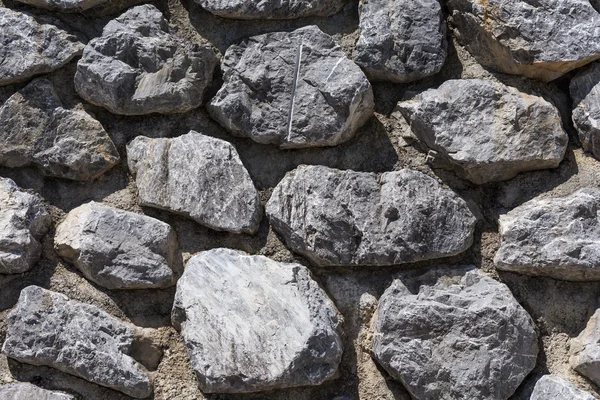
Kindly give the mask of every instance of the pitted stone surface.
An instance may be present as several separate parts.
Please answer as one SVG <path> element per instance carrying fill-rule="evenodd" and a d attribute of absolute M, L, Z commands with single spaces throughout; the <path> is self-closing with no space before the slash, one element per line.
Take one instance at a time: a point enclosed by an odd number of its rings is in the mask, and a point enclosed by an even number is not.
<path fill-rule="evenodd" d="M 41 78 L 35 80 L 9 98 L 0 108 L 0 165 L 11 167 L 36 166 L 46 175 L 68 179 L 85 181 L 95 179 L 116 165 L 121 159 L 114 144 L 100 123 L 84 111 L 64 109 L 62 104 L 51 82 Z"/>
<path fill-rule="evenodd" d="M 291 19 L 315 16 L 319 16 L 324 17 L 333 15 L 339 12 L 347 2 L 346 0 L 264 0 L 260 1 L 252 0 L 195 0 L 196 3 L 200 4 L 203 8 L 212 13 L 221 17 L 239 19 Z"/>
<path fill-rule="evenodd" d="M 166 223 L 153 218 L 124 211 L 97 203 L 91 202 L 70 211 L 66 218 L 57 228 L 54 240 L 54 246 L 57 254 L 72 263 L 83 273 L 86 278 L 108 289 L 125 289 L 164 288 L 174 284 L 176 276 L 175 270 L 179 270 L 178 245 L 175 231 Z"/>
<path fill-rule="evenodd" d="M 373 173 L 337 170 L 321 166 L 300 166 L 285 177 L 274 190 L 266 207 L 267 214 L 272 227 L 282 236 L 290 249 L 305 256 L 315 264 L 321 266 L 367 265 L 391 265 L 443 257 L 461 253 L 470 247 L 476 220 L 464 201 L 452 192 L 443 188 L 437 181 L 419 172 L 407 169 L 384 173 L 379 177 Z"/>
<path fill-rule="evenodd" d="M 450 270 L 441 268 L 429 272 L 413 282 L 395 280 L 381 297 L 377 312 L 373 350 L 376 359 L 392 377 L 402 382 L 414 398 L 421 400 L 438 400 L 463 399 L 481 400 L 509 398 L 535 365 L 538 351 L 536 334 L 533 320 L 514 298 L 507 286 L 488 277 L 478 270 L 471 268 Z"/>
<path fill-rule="evenodd" d="M 143 5 L 132 8 L 106 25 L 101 36 L 90 41 L 85 48 L 82 58 L 78 63 L 75 78 L 75 88 L 81 97 L 93 104 L 101 106 L 116 114 L 137 115 L 156 113 L 166 114 L 187 112 L 201 105 L 205 89 L 212 81 L 213 71 L 218 62 L 216 55 L 208 45 L 195 44 L 176 36 L 166 20 L 157 8 L 151 5 Z"/>
<path fill-rule="evenodd" d="M 573 107 L 572 120 L 578 132 L 578 135 L 584 150 L 592 153 L 596 158 L 600 159 L 600 62 L 594 63 L 571 79 L 570 84 L 570 92 L 573 103 Z"/>
<path fill-rule="evenodd" d="M 13 383 L 0 386 L 0 399 L 5 400 L 76 400 L 76 398 L 69 394 L 43 389 L 29 383 Z"/>
<path fill-rule="evenodd" d="M 202 391 L 206 393 L 228 393 L 261 391 L 270 389 L 319 384 L 334 377 L 342 356 L 341 320 L 331 300 L 311 277 L 308 269 L 302 265 L 276 262 L 264 256 L 251 256 L 238 251 L 222 248 L 203 252 L 191 258 L 178 282 L 173 311 L 173 324 L 180 329 Z"/>
<path fill-rule="evenodd" d="M 359 6 L 360 22 L 360 36 L 356 46 L 355 62 L 362 67 L 371 80 L 386 80 L 394 82 L 408 82 L 421 79 L 439 72 L 443 65 L 447 54 L 446 27 L 440 3 L 436 0 L 371 0 L 361 2 Z"/>
<path fill-rule="evenodd" d="M 531 395 L 530 400 L 596 400 L 592 395 L 577 388 L 564 379 L 554 375 L 546 375 L 537 381 L 537 382 Z"/>
<path fill-rule="evenodd" d="M 573 369 L 586 377 L 596 384 L 600 384 L 600 310 L 597 310 L 589 320 L 585 329 L 580 333 L 578 337 L 571 339 L 570 346 L 570 363 Z"/>
<path fill-rule="evenodd" d="M 261 218 L 261 209 L 257 191 L 235 148 L 228 142 L 190 131 L 190 133 L 171 139 L 151 139 L 139 136 L 127 145 L 129 169 L 135 177 L 139 192 L 140 204 L 169 211 L 186 216 L 209 228 L 239 233 L 254 233 L 258 228 Z"/>
<path fill-rule="evenodd" d="M 586 188 L 565 197 L 534 199 L 525 203 L 499 218 L 501 240 L 500 247 L 494 259 L 497 269 L 532 275 L 540 275 L 560 279 L 577 281 L 600 280 L 600 228 L 598 210 L 600 203 L 600 189 Z"/>
<path fill-rule="evenodd" d="M 35 7 L 48 10 L 71 13 L 89 11 L 94 15 L 107 15 L 127 8 L 142 2 L 144 0 L 16 0 L 17 2 L 29 5 Z"/>
<path fill-rule="evenodd" d="M 478 184 L 511 179 L 520 172 L 557 167 L 564 157 L 568 142 L 568 137 L 562 126 L 560 114 L 553 105 L 540 97 L 526 94 L 500 83 L 477 79 L 445 81 L 438 89 L 427 90 L 411 100 L 398 103 L 398 109 L 410 123 L 413 133 L 442 159 L 460 176 Z"/>
<path fill-rule="evenodd" d="M 18 361 L 35 365 L 49 366 L 92 382 L 124 393 L 135 398 L 147 398 L 152 392 L 152 385 L 149 377 L 140 365 L 128 355 L 131 350 L 135 330 L 96 307 L 69 299 L 64 295 L 35 286 L 29 286 L 22 290 L 17 304 L 8 317 L 8 329 L 2 351 L 5 355 Z"/>
<path fill-rule="evenodd" d="M 282 148 L 294 148 L 324 146 L 334 146 L 350 139 L 355 133 L 373 114 L 374 103 L 371 85 L 359 67 L 350 60 L 332 38 L 314 26 L 307 26 L 291 32 L 276 32 L 252 37 L 239 44 L 228 47 L 222 63 L 224 85 L 207 106 L 212 117 L 235 135 L 251 138 L 260 143 L 278 144 Z"/>

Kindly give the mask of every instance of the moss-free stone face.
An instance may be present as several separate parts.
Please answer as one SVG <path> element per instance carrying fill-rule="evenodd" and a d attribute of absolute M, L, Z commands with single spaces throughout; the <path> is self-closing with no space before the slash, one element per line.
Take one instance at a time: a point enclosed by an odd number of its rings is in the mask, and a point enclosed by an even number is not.
<path fill-rule="evenodd" d="M 583 148 L 599 160 L 600 158 L 600 62 L 596 62 L 584 69 L 572 78 L 569 87 L 571 97 L 573 101 L 573 108 L 572 119 L 577 131 Z"/>
<path fill-rule="evenodd" d="M 208 11 L 223 18 L 244 19 L 291 19 L 315 16 L 330 16 L 339 12 L 347 2 L 344 0 L 265 0 L 258 1 L 254 0 L 196 0 L 194 1 Z"/>
<path fill-rule="evenodd" d="M 592 395 L 577 388 L 567 380 L 555 375 L 545 375 L 538 380 L 531 395 L 530 400 L 592 400 L 596 399 Z"/>
<path fill-rule="evenodd" d="M 11 384 L 7 384 L 0 386 L 0 398 L 4 400 L 25 400 L 29 399 L 34 400 L 76 400 L 76 398 L 69 394 L 43 389 L 29 383 L 13 383 Z"/>

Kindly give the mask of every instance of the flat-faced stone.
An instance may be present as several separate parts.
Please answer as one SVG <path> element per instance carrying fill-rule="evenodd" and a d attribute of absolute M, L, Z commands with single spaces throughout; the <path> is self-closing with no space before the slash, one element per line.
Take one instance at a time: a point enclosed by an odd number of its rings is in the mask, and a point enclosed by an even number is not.
<path fill-rule="evenodd" d="M 585 329 L 575 338 L 571 339 L 570 344 L 570 363 L 574 370 L 585 376 L 596 384 L 600 384 L 600 310 L 597 310 L 589 320 Z"/>
<path fill-rule="evenodd" d="M 578 132 L 579 138 L 584 149 L 593 154 L 596 158 L 600 159 L 600 62 L 596 62 L 573 77 L 570 82 L 570 92 L 573 104 L 572 120 Z"/>
<path fill-rule="evenodd" d="M 566 380 L 555 375 L 546 375 L 537 381 L 537 382 L 531 395 L 530 400 L 596 400 L 592 395 L 577 388 Z"/>
<path fill-rule="evenodd" d="M 339 12 L 343 8 L 347 1 L 343 0 L 264 0 L 260 1 L 252 0 L 196 0 L 194 1 L 208 11 L 223 18 L 244 19 L 291 19 L 315 16 L 319 16 L 324 17 L 333 15 Z"/>
<path fill-rule="evenodd" d="M 76 400 L 76 398 L 72 395 L 55 391 L 46 390 L 29 383 L 12 383 L 0 386 L 0 399 L 5 400 Z"/>

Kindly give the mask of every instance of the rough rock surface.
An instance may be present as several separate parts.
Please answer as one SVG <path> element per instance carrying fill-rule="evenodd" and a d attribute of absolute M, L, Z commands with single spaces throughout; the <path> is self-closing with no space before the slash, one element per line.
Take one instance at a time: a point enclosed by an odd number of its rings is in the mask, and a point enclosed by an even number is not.
<path fill-rule="evenodd" d="M 174 270 L 180 270 L 176 233 L 168 224 L 153 218 L 121 210 L 94 202 L 90 202 L 72 210 L 57 228 L 54 243 L 57 254 L 74 264 L 87 278 L 101 286 L 111 289 L 165 288 L 174 284 L 176 276 Z"/>
<path fill-rule="evenodd" d="M 423 276 L 412 290 L 400 280 L 395 280 L 382 296 L 378 307 L 373 349 L 377 361 L 396 379 L 400 380 L 414 397 L 421 400 L 480 399 L 508 399 L 535 365 L 538 351 L 536 334 L 533 320 L 515 299 L 507 286 L 488 277 L 476 269 L 440 269 L 428 272 L 429 277 Z"/>
<path fill-rule="evenodd" d="M 64 393 L 43 389 L 29 383 L 14 383 L 0 386 L 0 399 L 5 400 L 77 400 L 74 396 Z"/>
<path fill-rule="evenodd" d="M 105 15 L 117 12 L 142 2 L 144 0 L 14 0 L 18 2 L 43 9 L 54 11 L 67 12 L 67 13 L 84 12 L 90 10 L 94 11 L 94 15 Z"/>
<path fill-rule="evenodd" d="M 257 191 L 235 148 L 228 142 L 191 131 L 187 134 L 173 139 L 152 139 L 140 136 L 128 144 L 127 149 L 129 169 L 135 175 L 141 205 L 162 209 L 186 216 L 209 228 L 239 233 L 254 233 L 258 228 L 261 218 L 261 209 Z"/>
<path fill-rule="evenodd" d="M 570 82 L 570 93 L 573 100 L 573 108 L 572 119 L 578 133 L 583 149 L 592 153 L 596 158 L 600 159 L 600 62 L 596 62 L 572 78 Z"/>
<path fill-rule="evenodd" d="M 8 329 L 2 351 L 7 356 L 21 362 L 52 367 L 95 383 L 119 391 L 136 398 L 144 398 L 150 396 L 152 389 L 149 376 L 137 362 L 127 354 L 131 351 L 134 334 L 133 329 L 96 307 L 69 299 L 65 296 L 36 286 L 29 286 L 22 290 L 17 305 L 10 313 L 8 319 Z"/>
<path fill-rule="evenodd" d="M 151 5 L 143 5 L 132 8 L 106 25 L 101 36 L 90 41 L 85 48 L 82 58 L 78 63 L 75 78 L 75 88 L 81 97 L 93 104 L 101 106 L 116 114 L 135 115 L 154 113 L 181 113 L 200 107 L 205 89 L 212 81 L 213 71 L 218 62 L 216 55 L 208 45 L 194 44 L 175 35 L 168 23 L 158 9 Z"/>
<path fill-rule="evenodd" d="M 227 393 L 260 391 L 270 389 L 319 384 L 335 375 L 343 352 L 340 334 L 341 322 L 335 307 L 326 294 L 311 277 L 308 269 L 302 265 L 276 262 L 264 256 L 251 256 L 238 251 L 222 248 L 199 253 L 189 261 L 182 277 L 178 282 L 173 311 L 173 323 L 180 328 L 202 391 L 206 393 Z"/>
<path fill-rule="evenodd" d="M 14 274 L 28 271 L 38 260 L 42 251 L 41 245 L 39 241 L 49 228 L 52 220 L 38 197 L 20 190 L 12 180 L 0 177 L 0 274 Z"/>
<path fill-rule="evenodd" d="M 355 62 L 362 67 L 371 80 L 386 80 L 394 82 L 408 82 L 421 79 L 434 74 L 440 71 L 445 61 L 447 52 L 446 27 L 440 3 L 436 0 L 370 0 L 359 3 L 360 21 L 360 36 L 356 46 Z"/>
<path fill-rule="evenodd" d="M 68 33 L 57 26 L 58 22 L 49 18 L 35 17 L 31 15 L 0 7 L 0 61 L 0 86 L 25 81 L 36 75 L 43 74 L 59 69 L 81 53 L 84 47 L 75 36 Z"/>
<path fill-rule="evenodd" d="M 37 166 L 45 175 L 75 180 L 93 180 L 116 165 L 121 159 L 114 144 L 100 123 L 84 111 L 64 109 L 62 104 L 51 82 L 44 79 L 37 79 L 13 95 L 0 108 L 0 164 L 9 167 Z"/>
<path fill-rule="evenodd" d="M 579 281 L 600 280 L 600 228 L 598 210 L 600 203 L 600 189 L 586 188 L 565 197 L 534 199 L 501 216 L 499 220 L 501 239 L 500 247 L 494 258 L 495 265 L 498 269 L 532 275 L 541 275 L 559 279 Z"/>
<path fill-rule="evenodd" d="M 475 57 L 480 64 L 504 73 L 521 75 L 545 81 L 551 81 L 574 69 L 600 58 L 600 14 L 592 6 L 589 0 L 547 0 L 533 1 L 511 0 L 449 0 L 448 5 L 450 9 L 456 36 Z"/>
<path fill-rule="evenodd" d="M 333 15 L 339 12 L 343 8 L 347 1 L 345 0 L 266 0 L 260 1 L 252 0 L 194 0 L 205 9 L 210 12 L 221 17 L 239 19 L 291 19 L 315 16 L 320 16 L 324 17 Z"/>
<path fill-rule="evenodd" d="M 595 383 L 600 385 L 600 310 L 597 310 L 589 320 L 586 328 L 582 331 L 578 337 L 572 339 L 570 343 L 570 363 L 574 370 L 585 376 Z"/>
<path fill-rule="evenodd" d="M 569 382 L 564 379 L 554 375 L 545 375 L 537 382 L 531 395 L 530 400 L 595 400 L 595 398 L 590 394 L 578 389 Z"/>
<path fill-rule="evenodd" d="M 409 122 L 413 133 L 433 151 L 433 157 L 438 156 L 461 176 L 477 184 L 511 179 L 520 172 L 557 167 L 563 158 L 568 144 L 568 137 L 562 127 L 560 114 L 553 105 L 540 97 L 529 95 L 499 83 L 478 79 L 445 81 L 438 89 L 427 90 L 411 100 L 398 103 L 398 108 Z"/>
<path fill-rule="evenodd" d="M 371 85 L 359 67 L 346 57 L 345 53 L 330 37 L 315 26 L 307 26 L 291 32 L 276 32 L 252 37 L 237 45 L 230 46 L 226 52 L 222 64 L 224 85 L 207 106 L 211 116 L 235 135 L 249 137 L 258 142 L 276 144 L 283 148 L 294 148 L 324 146 L 334 146 L 350 139 L 361 126 L 372 116 L 374 104 Z"/>
<path fill-rule="evenodd" d="M 443 189 L 437 181 L 421 173 L 407 169 L 384 173 L 379 177 L 373 173 L 337 170 L 321 166 L 300 166 L 285 177 L 274 190 L 266 208 L 271 226 L 282 236 L 290 249 L 305 256 L 318 266 L 369 265 L 392 265 L 442 257 L 457 254 L 470 248 L 476 220 L 464 201 L 449 190 Z"/>

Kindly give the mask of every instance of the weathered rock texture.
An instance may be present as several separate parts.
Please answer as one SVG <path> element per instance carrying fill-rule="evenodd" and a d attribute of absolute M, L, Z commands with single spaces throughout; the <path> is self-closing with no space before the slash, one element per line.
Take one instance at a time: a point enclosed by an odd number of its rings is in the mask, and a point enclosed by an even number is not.
<path fill-rule="evenodd" d="M 359 67 L 346 57 L 342 49 L 327 35 L 314 26 L 307 26 L 291 32 L 276 32 L 252 37 L 237 45 L 232 45 L 225 54 L 222 65 L 224 85 L 207 106 L 211 116 L 235 135 L 249 137 L 258 142 L 276 144 L 283 148 L 294 148 L 337 145 L 351 138 L 359 128 L 372 116 L 374 104 L 371 85 Z"/>
<path fill-rule="evenodd" d="M 501 239 L 500 247 L 494 258 L 496 268 L 531 275 L 549 276 L 558 279 L 579 281 L 600 280 L 600 229 L 598 211 L 600 203 L 600 190 L 589 188 L 578 191 L 566 197 L 534 199 L 501 216 L 499 220 Z"/>
<path fill-rule="evenodd" d="M 16 0 L 17 2 L 43 9 L 70 13 L 91 11 L 93 15 L 105 15 L 117 12 L 142 2 L 144 0 Z"/>
<path fill-rule="evenodd" d="M 421 173 L 407 169 L 384 173 L 379 177 L 373 173 L 337 170 L 321 166 L 300 166 L 285 177 L 274 190 L 266 208 L 271 225 L 283 238 L 290 249 L 305 256 L 318 266 L 369 265 L 391 265 L 443 257 L 460 253 L 471 246 L 474 227 L 476 220 L 463 200 L 449 190 L 443 189 L 437 181 Z"/>
<path fill-rule="evenodd" d="M 298 264 L 279 263 L 263 256 L 250 256 L 237 251 L 222 248 L 207 251 L 193 257 L 188 263 L 182 278 L 178 281 L 173 312 L 173 323 L 180 328 L 202 391 L 206 393 L 227 393 L 260 391 L 270 389 L 319 384 L 335 376 L 342 354 L 342 344 L 340 336 L 340 319 L 333 304 L 326 294 L 311 277 L 308 269 Z"/>
<path fill-rule="evenodd" d="M 0 108 L 0 164 L 9 167 L 37 166 L 45 175 L 75 180 L 93 180 L 116 165 L 121 159 L 114 144 L 100 123 L 82 110 L 69 110 L 64 108 L 51 82 L 44 79 L 37 79 L 13 95 Z"/>
<path fill-rule="evenodd" d="M 250 0 L 195 0 L 196 3 L 200 4 L 203 8 L 212 13 L 221 17 L 239 19 L 291 19 L 314 16 L 330 16 L 336 14 L 343 8 L 347 1 L 345 0 L 266 0 L 260 1 Z"/>
<path fill-rule="evenodd" d="M 447 44 L 446 37 L 446 27 L 440 3 L 436 0 L 370 0 L 359 3 L 360 21 L 360 36 L 356 46 L 355 62 L 365 70 L 370 79 L 377 80 L 386 80 L 394 82 L 407 82 L 417 80 L 434 74 L 440 71 L 445 61 Z"/>
<path fill-rule="evenodd" d="M 537 382 L 531 395 L 530 400 L 595 400 L 595 398 L 590 394 L 578 389 L 569 382 L 564 379 L 554 375 L 545 375 Z"/>
<path fill-rule="evenodd" d="M 75 78 L 75 88 L 81 97 L 93 104 L 101 106 L 116 114 L 135 115 L 154 113 L 182 113 L 200 106 L 205 89 L 211 82 L 214 69 L 218 62 L 215 52 L 207 45 L 192 43 L 176 36 L 160 11 L 150 4 L 132 8 L 106 25 L 101 36 L 92 40 L 85 48 L 82 58 L 78 63 Z"/>
<path fill-rule="evenodd" d="M 39 241 L 48 229 L 52 220 L 38 197 L 20 190 L 12 180 L 0 177 L 0 274 L 13 274 L 28 271 L 38 260 L 42 251 L 41 245 Z"/>
<path fill-rule="evenodd" d="M 481 399 L 506 399 L 511 396 L 524 378 L 535 366 L 538 349 L 535 329 L 533 320 L 514 298 L 507 286 L 486 276 L 478 270 L 446 270 L 429 271 L 429 276 L 421 277 L 416 287 L 412 290 L 400 280 L 395 280 L 382 296 L 378 307 L 373 349 L 377 361 L 396 379 L 400 380 L 413 396 L 418 400 Z"/>
<path fill-rule="evenodd" d="M 571 356 L 569 361 L 571 365 L 576 371 L 585 376 L 595 383 L 600 385 L 600 310 L 597 310 L 588 321 L 586 328 L 582 331 L 578 337 L 572 339 L 570 343 L 570 348 Z"/>
<path fill-rule="evenodd" d="M 186 216 L 212 229 L 229 231 L 237 233 L 254 233 L 258 228 L 261 217 L 261 209 L 257 191 L 235 148 L 228 142 L 191 131 L 187 134 L 173 139 L 151 139 L 139 136 L 127 145 L 129 169 L 135 175 L 141 205 L 162 209 Z"/>
<path fill-rule="evenodd" d="M 412 100 L 400 102 L 397 107 L 409 122 L 413 133 L 444 161 L 461 176 L 477 184 L 511 179 L 520 172 L 557 167 L 563 158 L 568 144 L 568 137 L 562 127 L 561 118 L 557 109 L 543 98 L 526 94 L 500 83 L 477 79 L 445 81 L 439 88 L 425 91 Z"/>
<path fill-rule="evenodd" d="M 3 400 L 77 400 L 74 396 L 64 393 L 43 389 L 29 383 L 14 383 L 0 386 L 0 398 Z"/>
<path fill-rule="evenodd" d="M 8 329 L 2 352 L 9 357 L 25 363 L 48 366 L 124 393 L 135 398 L 146 398 L 152 393 L 152 386 L 148 375 L 134 359 L 127 355 L 131 350 L 134 334 L 133 329 L 96 307 L 69 299 L 65 296 L 36 286 L 29 286 L 22 290 L 18 303 L 10 313 L 8 319 Z"/>
<path fill-rule="evenodd" d="M 48 17 L 35 17 L 27 13 L 23 13 L 0 7 L 0 61 L 0 86 L 25 81 L 36 75 L 43 74 L 59 69 L 75 57 L 81 54 L 84 45 L 75 36 L 65 31 L 58 26 L 59 22 Z"/>
<path fill-rule="evenodd" d="M 578 132 L 578 135 L 584 150 L 592 153 L 596 158 L 600 159 L 600 62 L 595 62 L 590 67 L 579 73 L 570 81 L 570 93 L 573 100 L 573 107 L 572 120 Z"/>
<path fill-rule="evenodd" d="M 165 288 L 174 284 L 176 276 L 174 270 L 180 270 L 177 238 L 175 232 L 168 224 L 153 218 L 90 202 L 71 211 L 66 218 L 57 228 L 54 243 L 57 254 L 74 264 L 89 280 L 109 289 Z"/>
<path fill-rule="evenodd" d="M 449 0 L 448 5 L 451 11 L 452 21 L 457 37 L 475 57 L 480 64 L 504 73 L 521 75 L 549 82 L 600 57 L 600 14 L 592 6 L 589 0 L 548 0 L 532 1 L 510 0 Z"/>

